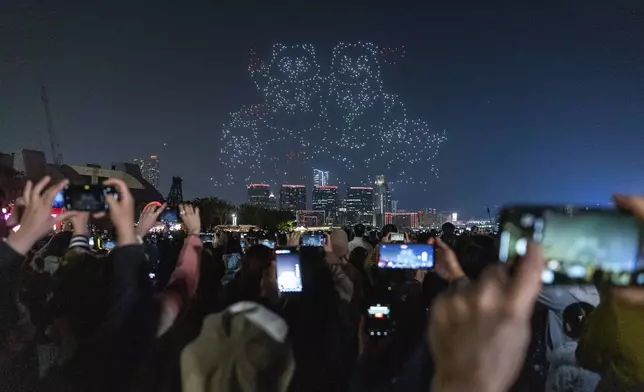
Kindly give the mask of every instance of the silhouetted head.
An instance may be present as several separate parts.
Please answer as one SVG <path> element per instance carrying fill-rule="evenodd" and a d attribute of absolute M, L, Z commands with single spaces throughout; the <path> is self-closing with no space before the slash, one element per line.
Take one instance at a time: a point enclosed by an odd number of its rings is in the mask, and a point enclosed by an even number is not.
<path fill-rule="evenodd" d="M 397 233 L 398 231 L 397 227 L 395 225 L 391 224 L 388 224 L 383 227 L 381 235 L 381 238 L 385 238 L 389 233 Z"/>
<path fill-rule="evenodd" d="M 365 234 L 366 229 L 364 225 L 362 224 L 358 224 L 354 226 L 354 232 L 356 237 L 358 237 L 362 238 Z"/>
<path fill-rule="evenodd" d="M 455 231 L 456 228 L 455 227 L 451 222 L 447 222 L 442 225 L 442 230 L 444 235 L 453 235 Z"/>
<path fill-rule="evenodd" d="M 563 321 L 564 331 L 568 337 L 576 340 L 580 338 L 585 324 L 588 317 L 592 312 L 595 309 L 593 305 L 585 302 L 577 302 L 571 304 L 564 309 L 563 316 Z"/>

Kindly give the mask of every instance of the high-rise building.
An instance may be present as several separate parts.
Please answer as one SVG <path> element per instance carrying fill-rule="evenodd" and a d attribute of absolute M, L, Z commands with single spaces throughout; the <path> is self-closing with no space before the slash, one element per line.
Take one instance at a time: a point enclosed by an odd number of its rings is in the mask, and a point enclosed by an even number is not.
<path fill-rule="evenodd" d="M 371 225 L 373 221 L 374 210 L 373 187 L 350 187 L 347 191 L 347 197 L 345 200 L 346 213 L 347 223 L 365 223 Z"/>
<path fill-rule="evenodd" d="M 282 184 L 280 191 L 279 205 L 281 210 L 286 210 L 294 212 L 298 210 L 306 210 L 306 189 L 305 185 Z"/>
<path fill-rule="evenodd" d="M 384 218 L 385 214 L 392 211 L 392 206 L 391 195 L 387 184 L 384 175 L 376 176 L 374 191 L 374 225 L 380 227 L 384 226 Z"/>
<path fill-rule="evenodd" d="M 316 186 L 325 186 L 329 185 L 329 171 L 325 171 L 320 169 L 315 169 L 314 167 L 313 172 L 313 185 Z"/>
<path fill-rule="evenodd" d="M 159 162 L 158 157 L 153 155 L 148 158 L 137 158 L 132 161 L 139 166 L 143 178 L 157 189 L 159 186 Z"/>
<path fill-rule="evenodd" d="M 327 186 L 315 186 L 312 195 L 312 210 L 325 211 L 325 214 L 327 222 L 334 222 L 337 216 L 338 208 L 338 186 L 325 185 Z"/>
<path fill-rule="evenodd" d="M 272 210 L 277 210 L 278 206 L 277 198 L 275 196 L 272 192 L 269 195 L 268 208 Z"/>
<path fill-rule="evenodd" d="M 270 194 L 271 196 L 270 188 L 268 184 L 250 184 L 247 186 L 248 204 L 264 208 L 270 208 Z"/>
<path fill-rule="evenodd" d="M 440 216 L 435 208 L 425 208 L 424 211 L 419 211 L 419 226 L 426 228 L 439 229 L 442 223 Z M 397 211 L 392 211 L 395 212 Z"/>

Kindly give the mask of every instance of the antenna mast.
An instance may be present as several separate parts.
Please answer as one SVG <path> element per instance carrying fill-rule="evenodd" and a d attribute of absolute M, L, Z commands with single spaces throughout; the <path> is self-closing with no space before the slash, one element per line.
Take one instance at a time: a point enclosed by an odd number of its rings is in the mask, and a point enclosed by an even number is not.
<path fill-rule="evenodd" d="M 47 94 L 46 87 L 42 86 L 41 94 L 41 98 L 44 104 L 48 131 L 50 139 L 50 143 L 53 160 L 56 165 L 61 165 L 63 160 L 62 153 L 61 155 L 58 151 L 59 146 L 54 132 L 51 116 L 49 105 L 49 100 Z"/>

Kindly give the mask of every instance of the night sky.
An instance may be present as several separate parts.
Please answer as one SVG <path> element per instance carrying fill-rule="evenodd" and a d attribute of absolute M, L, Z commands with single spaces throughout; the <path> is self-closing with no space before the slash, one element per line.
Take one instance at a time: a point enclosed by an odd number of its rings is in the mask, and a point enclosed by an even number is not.
<path fill-rule="evenodd" d="M 226 171 L 219 161 L 222 127 L 241 106 L 263 102 L 248 72 L 249 48 L 254 48 L 262 58 L 269 58 L 273 43 L 314 45 L 320 62 L 328 62 L 336 42 L 368 41 L 383 47 L 405 46 L 406 55 L 398 64 L 382 69 L 385 89 L 399 95 L 411 117 L 424 119 L 434 133 L 446 130 L 447 139 L 433 163 L 440 171 L 439 177 L 418 168 L 410 175 L 430 185 L 396 184 L 394 198 L 400 200 L 399 208 L 433 207 L 442 210 L 458 210 L 462 216 L 486 216 L 485 206 L 514 202 L 607 203 L 612 192 L 644 192 L 644 8 L 635 1 L 494 1 L 432 2 L 432 6 L 392 1 L 390 6 L 336 6 L 328 2 L 290 2 L 278 7 L 246 2 L 227 7 L 212 1 L 188 1 L 165 5 L 155 2 L 109 1 L 99 7 L 79 1 L 3 1 L 0 7 L 0 152 L 30 148 L 44 151 L 51 157 L 39 86 L 48 86 L 55 127 L 66 164 L 98 163 L 103 165 L 153 154 L 161 159 L 161 193 L 168 194 L 171 175 L 183 176 L 185 198 L 214 195 L 242 203 L 246 195 L 243 186 L 224 188 L 213 185 L 224 180 Z"/>

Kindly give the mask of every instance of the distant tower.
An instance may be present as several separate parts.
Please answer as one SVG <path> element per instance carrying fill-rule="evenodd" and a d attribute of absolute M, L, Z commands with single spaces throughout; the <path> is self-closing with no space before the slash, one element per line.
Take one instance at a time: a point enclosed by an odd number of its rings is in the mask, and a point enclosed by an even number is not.
<path fill-rule="evenodd" d="M 172 185 L 166 202 L 170 205 L 177 205 L 183 203 L 182 184 L 182 177 L 172 177 Z"/>
<path fill-rule="evenodd" d="M 63 161 L 62 155 L 59 151 L 59 146 L 53 126 L 52 118 L 49 105 L 49 101 L 45 85 L 41 87 L 41 98 L 44 104 L 46 117 L 47 127 L 50 139 L 50 144 L 52 155 L 53 162 L 57 165 L 62 165 Z"/>

